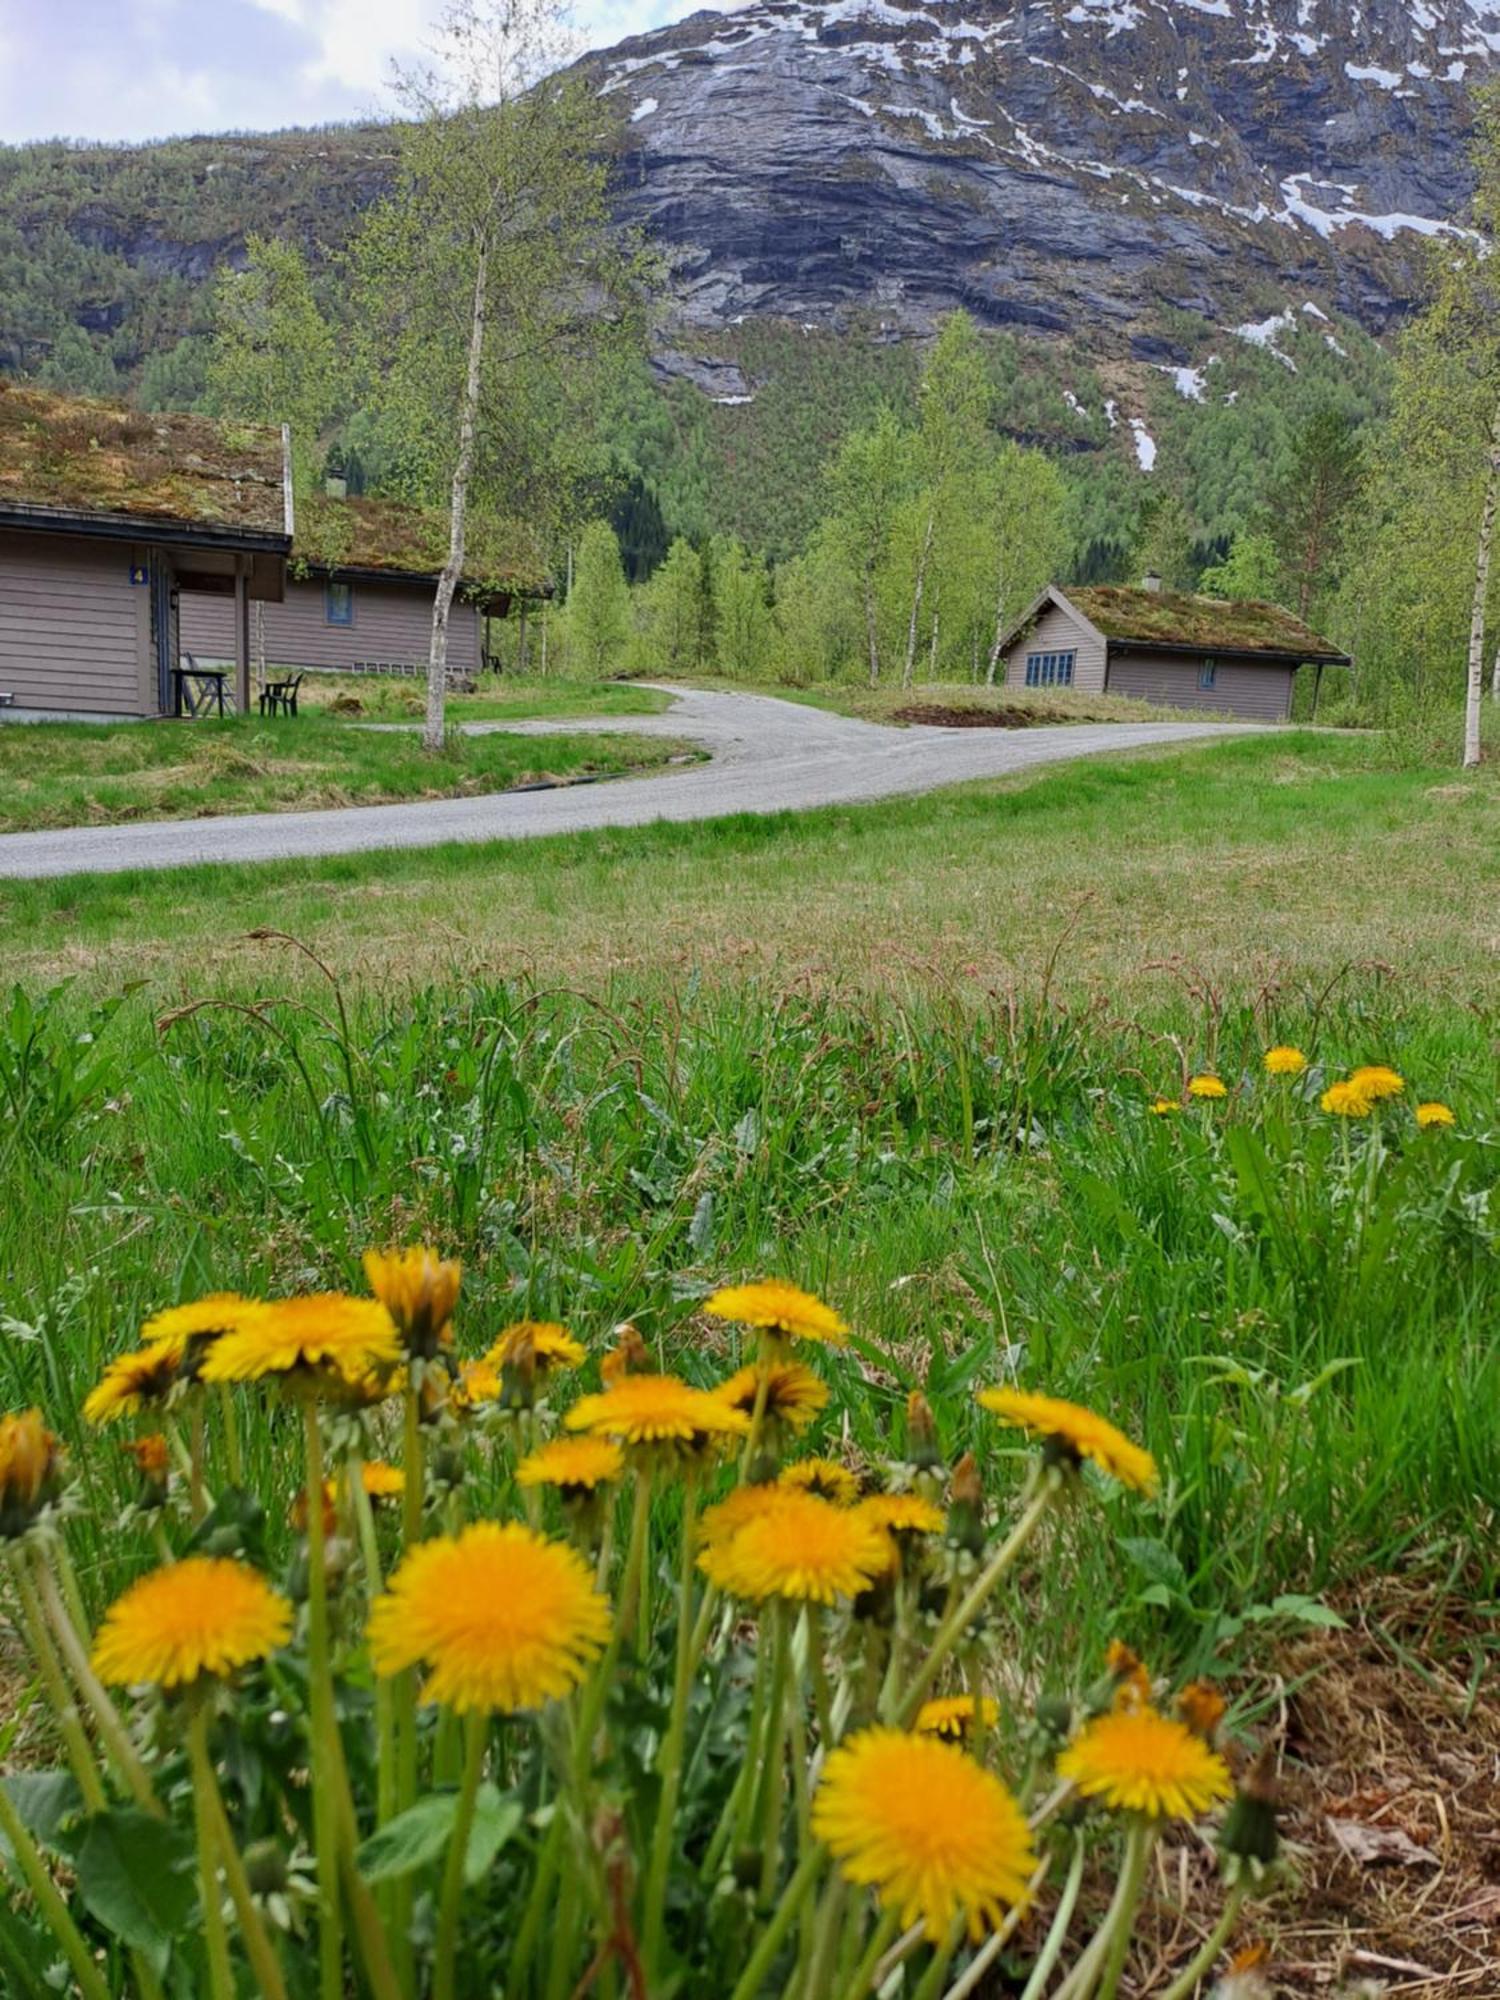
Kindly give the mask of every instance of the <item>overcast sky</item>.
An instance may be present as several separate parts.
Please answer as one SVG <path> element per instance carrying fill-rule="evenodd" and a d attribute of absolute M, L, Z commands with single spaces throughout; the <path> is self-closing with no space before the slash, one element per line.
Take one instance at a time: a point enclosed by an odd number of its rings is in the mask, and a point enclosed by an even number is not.
<path fill-rule="evenodd" d="M 422 60 L 443 0 L 0 0 L 0 143 L 59 136 L 126 140 L 234 129 L 267 129 L 363 116 L 390 106 L 384 90 L 391 61 Z M 706 0 L 574 0 L 581 47 L 600 47 L 694 11 Z"/>

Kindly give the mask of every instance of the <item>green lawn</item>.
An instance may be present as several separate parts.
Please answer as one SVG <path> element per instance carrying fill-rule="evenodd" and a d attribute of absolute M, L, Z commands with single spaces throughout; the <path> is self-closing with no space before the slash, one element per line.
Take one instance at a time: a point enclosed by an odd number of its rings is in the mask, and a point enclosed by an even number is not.
<path fill-rule="evenodd" d="M 414 733 L 362 729 L 313 709 L 292 718 L 236 718 L 120 725 L 30 724 L 0 728 L 0 832 L 68 826 L 97 826 L 134 820 L 358 805 L 499 791 L 540 779 L 620 773 L 657 766 L 688 745 L 605 733 L 540 739 L 493 735 L 455 739 L 439 758 L 424 753 Z"/>
<path fill-rule="evenodd" d="M 730 981 L 750 975 L 899 992 L 937 982 L 974 995 L 1034 981 L 1055 950 L 1054 986 L 1074 998 L 1099 994 L 1110 1009 L 1165 1008 L 1191 987 L 1317 989 L 1353 966 L 1389 964 L 1393 978 L 1473 1007 L 1497 986 L 1496 857 L 1500 852 L 1500 790 L 1493 775 L 1387 768 L 1376 739 L 1288 734 L 1082 762 L 911 801 L 485 846 L 173 872 L 168 896 L 155 873 L 0 885 L 0 937 L 9 963 L 38 978 L 77 972 L 94 982 L 167 971 L 173 979 L 261 977 L 255 950 L 234 942 L 254 925 L 273 924 L 307 936 L 334 966 L 423 983 L 433 976 L 429 934 L 439 925 L 459 963 L 528 962 L 571 981 L 652 983 L 693 973 Z M 550 760 L 572 747 L 550 743 L 510 749 Z"/>
<path fill-rule="evenodd" d="M 474 694 L 452 693 L 447 708 L 452 720 L 523 720 L 663 713 L 671 704 L 671 697 L 657 689 L 623 681 L 590 681 L 556 677 L 486 677 Z M 303 682 L 299 697 L 302 706 L 327 707 L 337 703 L 343 713 L 355 713 L 374 720 L 420 719 L 424 711 L 425 691 L 423 680 L 383 676 L 359 676 L 309 672 Z"/>

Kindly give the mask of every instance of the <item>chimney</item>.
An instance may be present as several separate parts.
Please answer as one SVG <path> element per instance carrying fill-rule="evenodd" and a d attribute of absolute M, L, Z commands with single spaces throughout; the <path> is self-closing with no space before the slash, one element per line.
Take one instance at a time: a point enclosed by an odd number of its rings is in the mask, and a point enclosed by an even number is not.
<path fill-rule="evenodd" d="M 1142 582 L 1143 589 L 1152 593 L 1160 593 L 1162 589 L 1162 577 L 1154 570 L 1150 570 L 1144 576 Z"/>

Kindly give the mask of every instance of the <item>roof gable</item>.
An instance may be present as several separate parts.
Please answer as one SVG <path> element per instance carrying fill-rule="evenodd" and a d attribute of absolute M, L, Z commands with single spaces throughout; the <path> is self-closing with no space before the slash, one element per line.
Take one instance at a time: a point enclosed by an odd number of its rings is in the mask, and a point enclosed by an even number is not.
<path fill-rule="evenodd" d="M 0 380 L 0 510 L 16 518 L 34 514 L 40 522 L 102 527 L 138 522 L 197 532 L 214 539 L 275 538 L 284 542 L 290 533 L 284 433 L 277 427 L 234 423 L 183 412 L 144 413 L 97 402 L 60 396 L 37 386 Z"/>

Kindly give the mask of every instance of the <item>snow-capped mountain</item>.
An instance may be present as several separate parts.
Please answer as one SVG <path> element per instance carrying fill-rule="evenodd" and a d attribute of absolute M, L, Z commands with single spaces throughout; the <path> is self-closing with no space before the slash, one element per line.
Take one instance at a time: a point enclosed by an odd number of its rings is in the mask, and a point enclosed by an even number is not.
<path fill-rule="evenodd" d="M 1468 92 L 1500 59 L 1499 0 L 850 0 L 759 0 L 726 12 L 705 12 L 586 60 L 601 90 L 621 99 L 627 137 L 620 175 L 622 206 L 671 253 L 679 313 L 702 326 L 768 313 L 825 324 L 870 311 L 899 329 L 918 328 L 959 303 L 987 322 L 1098 339 L 1101 348 L 1167 359 L 1161 308 L 1179 307 L 1230 325 L 1309 300 L 1381 330 L 1412 296 L 1424 240 L 1452 226 L 1467 193 Z"/>

